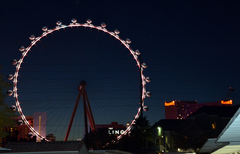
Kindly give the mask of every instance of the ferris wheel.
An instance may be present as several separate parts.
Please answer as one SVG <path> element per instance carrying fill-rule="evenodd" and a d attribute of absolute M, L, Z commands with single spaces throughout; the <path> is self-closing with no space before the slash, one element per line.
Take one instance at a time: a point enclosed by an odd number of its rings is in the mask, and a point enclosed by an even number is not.
<path fill-rule="evenodd" d="M 134 50 L 130 48 L 131 41 L 128 37 L 125 41 L 119 37 L 120 31 L 116 29 L 113 32 L 106 29 L 107 24 L 103 23 L 99 26 L 93 25 L 90 19 L 86 20 L 86 23 L 78 23 L 74 17 L 69 25 L 65 25 L 60 21 L 56 21 L 56 27 L 50 29 L 46 26 L 42 27 L 42 33 L 40 36 L 30 35 L 29 38 L 32 41 L 28 47 L 20 46 L 21 57 L 19 60 L 15 59 L 12 60 L 12 65 L 16 65 L 15 74 L 8 74 L 8 79 L 13 81 L 13 90 L 8 90 L 8 94 L 9 96 L 13 95 L 15 102 L 15 106 L 21 117 L 23 122 L 27 125 L 32 133 L 42 139 L 48 140 L 43 136 L 30 125 L 26 117 L 30 112 L 26 113 L 27 110 L 31 111 L 34 107 L 34 111 L 43 107 L 46 109 L 62 110 L 57 106 L 64 97 L 65 102 L 64 105 L 68 105 L 67 101 L 73 98 L 69 96 L 63 97 L 66 93 L 64 90 L 68 89 L 70 84 L 66 82 L 77 76 L 85 79 L 87 73 L 89 80 L 94 79 L 99 85 L 99 89 L 92 93 L 102 92 L 109 87 L 109 91 L 113 91 L 119 94 L 119 100 L 115 99 L 110 102 L 111 106 L 116 100 L 115 108 L 121 108 L 118 106 L 128 106 L 130 101 L 125 104 L 124 95 L 129 92 L 129 98 L 132 94 L 131 87 L 126 87 L 134 81 L 135 87 L 139 88 L 138 84 L 140 79 L 140 91 L 141 97 L 134 106 L 136 109 L 134 117 L 129 117 L 130 124 L 122 134 L 117 136 L 118 140 L 130 132 L 135 121 L 140 115 L 142 110 L 147 111 L 148 107 L 144 103 L 145 98 L 151 96 L 150 92 L 146 90 L 146 83 L 151 81 L 150 77 L 146 77 L 143 73 L 143 70 L 148 67 L 146 63 L 142 63 L 140 58 L 141 52 L 138 50 Z M 52 47 L 56 38 L 56 36 L 52 33 L 57 32 L 64 37 L 68 33 L 65 29 L 70 29 L 71 36 L 65 40 L 66 44 L 71 46 L 64 47 L 64 52 L 58 52 L 56 48 L 54 51 L 56 54 L 45 52 L 46 45 Z M 73 35 L 77 37 L 75 34 L 74 27 L 82 36 L 83 42 L 71 44 L 72 42 L 67 42 Z M 127 73 L 123 73 L 119 72 L 123 65 L 123 69 L 133 68 L 134 71 L 129 71 L 135 73 L 133 80 L 126 83 L 130 78 Z M 81 52 L 81 55 L 69 54 L 68 52 L 69 48 L 74 48 Z M 53 110 L 47 112 L 52 113 L 52 117 L 56 118 L 62 116 L 66 112 L 60 113 L 53 113 Z M 91 99 L 96 100 L 96 104 L 102 104 L 101 108 L 105 108 L 103 101 L 99 101 L 96 96 Z M 125 109 L 119 109 L 122 111 L 113 111 L 116 114 L 120 114 L 125 115 Z M 97 110 L 101 107 L 96 106 L 96 111 L 100 114 L 107 114 L 107 112 Z M 120 59 L 122 50 L 130 51 L 121 58 Z M 31 56 L 36 50 L 40 50 L 37 57 Z M 121 51 L 117 55 L 113 55 L 116 47 Z M 128 60 L 133 64 L 132 59 L 134 60 L 135 66 L 128 66 Z M 102 45 L 100 41 L 108 42 L 109 40 L 113 42 Z M 113 62 L 118 67 L 111 70 Z M 58 87 L 54 89 L 55 85 L 64 87 L 62 91 Z M 96 37 L 93 41 L 92 33 L 96 33 Z M 105 117 L 110 117 L 113 115 L 106 115 L 101 119 L 108 119 Z M 110 98 L 114 98 L 110 93 L 106 93 Z M 107 63 L 105 59 L 111 59 L 111 62 Z M 134 95 L 140 92 L 135 89 Z M 97 63 L 93 66 L 90 66 L 92 62 Z M 61 76 L 61 81 L 55 81 Z M 126 80 L 121 83 L 122 78 L 126 78 Z M 112 113 L 112 108 L 106 110 Z M 82 57 L 81 61 L 77 61 L 79 57 Z M 112 75 L 114 70 L 118 71 L 114 73 L 115 76 Z M 64 30 L 63 35 L 59 30 Z M 120 80 L 114 81 L 119 76 Z M 24 105 L 27 101 L 31 102 L 26 105 Z M 103 67 L 100 62 L 103 60 L 102 65 L 106 63 Z M 61 106 L 61 108 L 69 108 L 65 106 Z M 57 125 L 61 128 L 61 124 L 53 124 Z M 96 81 L 97 77 L 102 80 Z M 53 99 L 52 95 L 56 95 L 57 96 Z M 96 42 L 96 44 L 90 44 L 92 42 Z M 62 46 L 64 44 L 58 44 L 58 46 Z M 95 51 L 100 49 L 105 48 L 100 51 Z M 128 58 L 130 54 L 133 58 Z M 71 61 L 67 65 L 66 61 Z M 92 70 L 97 71 L 92 74 Z M 82 51 L 83 48 L 88 51 Z M 122 62 L 120 61 L 126 59 L 126 61 Z M 49 63 L 54 63 L 54 65 L 50 65 Z M 77 78 L 77 80 L 86 80 Z M 23 87 L 27 85 L 29 86 L 27 88 Z M 109 50 L 108 46 L 112 46 Z M 33 82 L 30 78 L 34 78 Z M 61 71 L 54 71 L 58 69 Z M 45 86 L 44 89 L 40 87 Z M 79 29 L 82 28 L 83 32 Z M 92 46 L 98 46 L 95 48 Z M 49 50 L 53 50 L 51 47 Z M 68 72 L 65 74 L 62 72 Z M 85 45 L 89 43 L 90 45 Z M 51 57 L 47 59 L 50 55 Z M 43 82 L 45 80 L 48 82 Z"/>

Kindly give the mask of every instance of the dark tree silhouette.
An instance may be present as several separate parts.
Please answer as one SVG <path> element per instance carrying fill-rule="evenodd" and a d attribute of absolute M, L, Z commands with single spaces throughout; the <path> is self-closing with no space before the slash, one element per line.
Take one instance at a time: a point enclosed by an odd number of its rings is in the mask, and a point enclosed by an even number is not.
<path fill-rule="evenodd" d="M 196 125 L 194 122 L 190 122 L 184 125 L 179 125 L 176 129 L 176 131 L 172 132 L 171 135 L 173 139 L 174 143 L 174 147 L 175 149 L 180 148 L 186 150 L 190 149 L 194 149 L 195 151 L 199 148 L 205 143 L 206 139 L 206 137 L 203 131 L 198 127 Z"/>
<path fill-rule="evenodd" d="M 9 108 L 7 104 L 4 103 L 4 99 L 6 98 L 6 92 L 11 85 L 10 83 L 5 80 L 3 75 L 0 71 L 0 138 L 3 138 L 7 136 L 8 134 L 9 133 L 5 130 L 10 127 L 14 127 L 15 122 L 14 121 L 15 113 Z M 0 66 L 0 70 L 2 68 L 1 64 Z"/>
<path fill-rule="evenodd" d="M 150 124 L 148 120 L 146 118 L 148 117 L 141 117 L 140 115 L 140 117 L 136 119 L 135 123 L 132 128 L 130 136 L 133 138 L 133 142 L 136 144 L 136 148 L 139 149 L 144 149 L 146 148 L 144 143 L 148 140 L 150 140 L 152 137 L 152 132 L 150 130 Z"/>

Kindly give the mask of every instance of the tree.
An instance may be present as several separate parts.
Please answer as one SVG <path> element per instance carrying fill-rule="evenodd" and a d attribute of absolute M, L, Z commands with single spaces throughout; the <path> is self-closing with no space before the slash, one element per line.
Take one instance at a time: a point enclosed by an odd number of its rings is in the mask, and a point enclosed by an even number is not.
<path fill-rule="evenodd" d="M 6 94 L 5 91 L 12 85 L 10 83 L 4 80 L 4 77 L 2 73 L 0 71 L 0 106 L 4 105 L 4 99 L 6 98 Z M 1 64 L 0 66 L 0 70 L 2 68 Z"/>
<path fill-rule="evenodd" d="M 130 136 L 131 135 L 133 138 L 134 143 L 136 143 L 136 148 L 139 149 L 145 149 L 145 145 L 144 143 L 152 138 L 152 134 L 150 128 L 150 124 L 148 120 L 146 118 L 148 117 L 141 117 L 140 115 L 140 117 L 136 119 L 135 123 L 132 128 Z"/>
<path fill-rule="evenodd" d="M 191 121 L 191 122 L 180 125 L 175 129 L 177 130 L 171 133 L 174 143 L 174 145 L 175 149 L 179 148 L 185 150 L 183 151 L 188 152 L 188 150 L 192 149 L 196 152 L 198 148 L 199 148 L 205 143 L 206 139 L 204 132 L 198 127 L 197 127 L 195 123 Z"/>
<path fill-rule="evenodd" d="M 9 87 L 11 87 L 11 84 L 5 80 L 3 75 L 0 71 L 0 138 L 3 138 L 7 136 L 8 134 L 8 133 L 5 129 L 5 128 L 14 127 L 15 122 L 14 119 L 15 115 L 14 111 L 13 111 L 9 108 L 7 104 L 4 103 L 4 99 L 6 98 L 6 92 L 4 91 L 8 90 Z M 1 64 L 0 66 L 0 70 L 2 68 Z"/>

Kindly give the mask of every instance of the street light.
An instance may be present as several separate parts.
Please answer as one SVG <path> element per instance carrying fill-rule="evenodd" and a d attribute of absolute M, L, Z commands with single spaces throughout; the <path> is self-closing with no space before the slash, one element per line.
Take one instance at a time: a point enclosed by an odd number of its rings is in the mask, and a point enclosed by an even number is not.
<path fill-rule="evenodd" d="M 162 135 L 161 134 L 161 127 L 157 127 L 158 129 L 158 136 Z"/>

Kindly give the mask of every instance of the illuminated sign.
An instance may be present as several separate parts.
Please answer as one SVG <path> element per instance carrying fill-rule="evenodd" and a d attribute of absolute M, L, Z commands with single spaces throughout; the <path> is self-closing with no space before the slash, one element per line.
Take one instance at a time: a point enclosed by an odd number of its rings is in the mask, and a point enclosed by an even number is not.
<path fill-rule="evenodd" d="M 119 135 L 124 133 L 124 130 L 115 130 L 111 127 L 109 127 L 108 130 L 108 134 L 111 135 Z"/>
<path fill-rule="evenodd" d="M 232 100 L 225 101 L 221 100 L 221 104 L 232 104 Z"/>
<path fill-rule="evenodd" d="M 175 101 L 170 101 L 172 102 L 165 102 L 165 106 L 171 106 L 175 105 Z"/>

